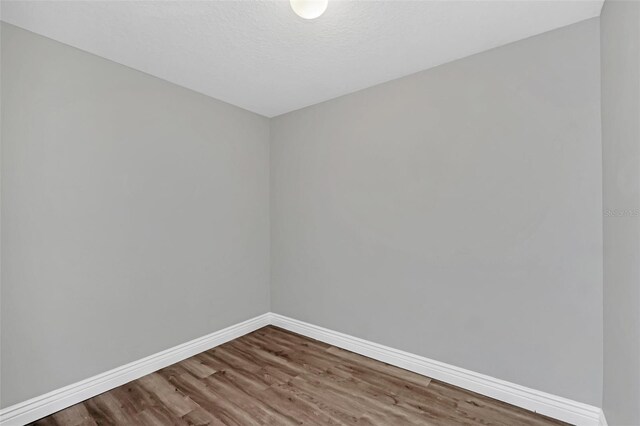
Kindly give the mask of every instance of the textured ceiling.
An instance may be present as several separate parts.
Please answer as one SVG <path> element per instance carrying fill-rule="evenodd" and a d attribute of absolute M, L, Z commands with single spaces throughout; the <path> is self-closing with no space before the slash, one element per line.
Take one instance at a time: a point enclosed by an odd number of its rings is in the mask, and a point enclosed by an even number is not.
<path fill-rule="evenodd" d="M 599 15 L 603 0 L 544 1 L 344 1 L 330 0 L 327 12 L 317 20 L 307 21 L 296 16 L 286 1 L 85 1 L 2 1 L 2 20 L 249 110 L 270 117 L 329 99 L 540 33 Z"/>

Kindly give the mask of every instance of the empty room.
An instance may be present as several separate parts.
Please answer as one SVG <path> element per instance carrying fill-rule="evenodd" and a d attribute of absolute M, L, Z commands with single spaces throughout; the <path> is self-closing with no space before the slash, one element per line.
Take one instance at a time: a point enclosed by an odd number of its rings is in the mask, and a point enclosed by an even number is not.
<path fill-rule="evenodd" d="M 178 425 L 543 426 L 640 426 L 640 0 L 0 0 L 0 426 Z"/>

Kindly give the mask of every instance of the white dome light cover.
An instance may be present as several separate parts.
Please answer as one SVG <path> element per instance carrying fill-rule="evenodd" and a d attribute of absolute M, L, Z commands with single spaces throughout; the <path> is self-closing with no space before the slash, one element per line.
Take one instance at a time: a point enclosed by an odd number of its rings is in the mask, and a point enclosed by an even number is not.
<path fill-rule="evenodd" d="M 290 0 L 290 4 L 294 12 L 299 16 L 305 19 L 314 19 L 322 15 L 326 11 L 328 4 L 328 0 Z"/>

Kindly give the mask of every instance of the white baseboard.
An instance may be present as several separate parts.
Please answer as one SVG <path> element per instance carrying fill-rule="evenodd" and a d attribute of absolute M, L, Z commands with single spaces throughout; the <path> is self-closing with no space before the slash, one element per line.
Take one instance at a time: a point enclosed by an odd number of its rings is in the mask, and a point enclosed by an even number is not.
<path fill-rule="evenodd" d="M 249 333 L 270 324 L 271 315 L 267 313 L 196 339 L 103 373 L 23 402 L 0 410 L 0 426 L 18 426 L 23 425 L 54 413 L 58 411 L 134 380 L 175 363 Z"/>
<path fill-rule="evenodd" d="M 273 313 L 267 313 L 254 318 L 139 360 L 43 395 L 0 410 L 0 426 L 20 426 L 41 418 L 170 365 L 271 324 L 332 345 L 451 384 L 491 397 L 504 402 L 580 426 L 607 426 L 602 409 L 515 384 L 375 343 Z"/>
<path fill-rule="evenodd" d="M 290 331 L 411 371 L 529 410 L 560 420 L 580 426 L 607 426 L 602 422 L 604 416 L 600 408 L 525 387 L 458 367 L 392 348 L 355 337 L 276 314 L 272 314 L 272 324 Z"/>

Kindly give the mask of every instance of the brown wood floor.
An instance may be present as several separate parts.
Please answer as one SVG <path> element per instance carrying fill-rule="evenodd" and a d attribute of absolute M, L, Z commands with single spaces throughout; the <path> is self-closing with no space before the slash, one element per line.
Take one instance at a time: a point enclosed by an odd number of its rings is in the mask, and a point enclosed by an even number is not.
<path fill-rule="evenodd" d="M 35 425 L 193 425 L 317 425 L 321 424 L 334 425 L 560 425 L 564 423 L 398 368 L 274 327 L 269 326 L 124 385 L 37 421 Z"/>

